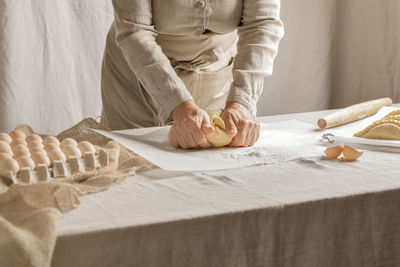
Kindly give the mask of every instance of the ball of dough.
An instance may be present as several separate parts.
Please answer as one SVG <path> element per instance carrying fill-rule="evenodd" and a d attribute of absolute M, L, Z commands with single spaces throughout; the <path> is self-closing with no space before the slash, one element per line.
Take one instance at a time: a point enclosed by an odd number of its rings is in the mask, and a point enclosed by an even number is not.
<path fill-rule="evenodd" d="M 214 129 L 214 133 L 208 134 L 206 136 L 207 141 L 213 146 L 211 147 L 223 147 L 231 143 L 232 139 L 226 131 L 225 123 L 221 117 L 219 116 L 222 114 L 222 110 L 216 110 L 212 111 L 208 111 L 209 117 L 210 115 L 210 120 L 211 124 Z"/>
<path fill-rule="evenodd" d="M 225 123 L 221 117 L 219 116 L 222 114 L 222 110 L 214 110 L 212 111 L 207 111 L 208 114 L 210 118 L 210 122 L 212 127 L 214 128 L 214 132 L 210 134 L 206 134 L 206 138 L 209 143 L 210 143 L 212 147 L 218 148 L 219 147 L 223 147 L 231 143 L 232 139 L 226 131 Z M 169 141 L 171 144 L 171 135 L 169 131 L 168 136 Z"/>

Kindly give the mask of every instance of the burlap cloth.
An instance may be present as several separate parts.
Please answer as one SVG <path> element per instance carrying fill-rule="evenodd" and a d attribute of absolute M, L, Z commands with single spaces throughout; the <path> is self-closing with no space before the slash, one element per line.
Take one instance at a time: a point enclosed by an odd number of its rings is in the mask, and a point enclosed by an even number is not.
<path fill-rule="evenodd" d="M 89 172 L 76 174 L 71 177 L 53 179 L 49 182 L 44 182 L 30 185 L 18 184 L 7 186 L 0 180 L 0 267 L 26 266 L 39 267 L 50 266 L 51 259 L 56 240 L 56 226 L 63 213 L 78 206 L 80 196 L 106 190 L 121 179 L 138 171 L 154 168 L 155 166 L 116 142 L 108 139 L 89 129 L 109 130 L 92 119 L 86 119 L 71 128 L 61 133 L 57 137 L 61 140 L 68 137 L 74 138 L 78 142 L 85 140 L 90 141 L 99 148 L 103 148 L 109 153 L 110 163 L 107 167 Z M 29 126 L 21 125 L 16 128 L 24 131 L 28 134 L 33 132 Z"/>

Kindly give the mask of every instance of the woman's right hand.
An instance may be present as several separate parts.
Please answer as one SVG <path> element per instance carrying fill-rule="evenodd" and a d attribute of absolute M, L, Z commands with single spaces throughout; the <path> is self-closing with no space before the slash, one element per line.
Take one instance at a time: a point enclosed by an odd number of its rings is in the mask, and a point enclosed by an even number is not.
<path fill-rule="evenodd" d="M 210 123 L 210 120 L 208 114 L 196 105 L 192 99 L 183 103 L 178 106 L 172 111 L 172 115 L 174 122 L 171 128 L 170 133 L 170 141 L 174 147 L 180 147 L 184 149 L 197 148 L 207 148 L 211 147 L 210 143 L 206 140 L 205 135 L 213 132 L 214 130 Z"/>

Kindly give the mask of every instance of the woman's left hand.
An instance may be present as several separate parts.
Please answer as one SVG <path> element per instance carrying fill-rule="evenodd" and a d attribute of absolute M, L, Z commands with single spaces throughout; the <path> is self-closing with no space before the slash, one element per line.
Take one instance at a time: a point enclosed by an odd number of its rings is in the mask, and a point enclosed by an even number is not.
<path fill-rule="evenodd" d="M 225 123 L 226 127 L 228 133 L 233 139 L 229 146 L 234 147 L 244 147 L 253 146 L 258 139 L 260 135 L 260 123 L 256 119 L 254 115 L 250 112 L 248 108 L 241 104 L 237 102 L 227 102 L 225 109 L 221 115 L 221 116 Z"/>

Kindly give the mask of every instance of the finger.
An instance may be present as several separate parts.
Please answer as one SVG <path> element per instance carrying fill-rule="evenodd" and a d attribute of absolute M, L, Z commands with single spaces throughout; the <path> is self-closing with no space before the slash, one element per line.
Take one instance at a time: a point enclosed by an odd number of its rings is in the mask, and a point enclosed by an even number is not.
<path fill-rule="evenodd" d="M 171 138 L 170 139 L 172 146 L 178 148 L 180 147 L 177 139 L 175 135 L 171 134 Z"/>
<path fill-rule="evenodd" d="M 176 138 L 175 131 L 175 127 L 171 127 L 171 129 L 168 136 L 169 138 L 169 140 L 172 146 L 178 148 L 179 148 L 179 144 Z"/>
<path fill-rule="evenodd" d="M 214 129 L 211 124 L 210 119 L 207 113 L 204 113 L 203 119 L 202 122 L 201 128 L 204 133 L 209 134 L 214 132 Z"/>
<path fill-rule="evenodd" d="M 252 139 L 250 143 L 250 146 L 252 146 L 258 141 L 260 134 L 260 126 L 257 122 L 255 129 L 255 134 L 254 134 Z"/>
<path fill-rule="evenodd" d="M 226 129 L 229 136 L 234 137 L 238 134 L 238 130 L 236 125 L 231 115 L 229 114 L 228 114 L 223 118 L 224 120 Z"/>
<path fill-rule="evenodd" d="M 198 142 L 198 141 L 199 140 L 194 137 L 195 133 L 191 133 L 191 138 L 192 142 L 189 144 L 191 144 L 191 148 L 200 148 L 200 146 Z"/>
<path fill-rule="evenodd" d="M 186 141 L 187 146 L 188 150 L 190 148 L 195 148 L 196 146 L 196 142 L 194 140 L 191 132 L 187 133 L 184 136 L 185 141 Z"/>
<path fill-rule="evenodd" d="M 199 147 L 203 148 L 207 148 L 211 147 L 211 143 L 210 145 L 207 140 L 203 131 L 199 130 L 192 133 L 195 142 L 198 146 Z"/>
<path fill-rule="evenodd" d="M 249 122 L 245 120 L 246 121 L 242 121 L 239 126 L 238 129 L 237 135 L 234 138 L 234 142 L 232 143 L 236 146 L 244 146 L 249 129 Z"/>
<path fill-rule="evenodd" d="M 245 138 L 244 145 L 242 146 L 246 147 L 249 147 L 251 142 L 255 135 L 255 124 L 253 123 L 252 122 L 249 126 L 249 128 L 247 134 Z"/>
<path fill-rule="evenodd" d="M 185 137 L 184 139 L 183 135 L 180 134 L 176 134 L 176 137 L 180 147 L 183 149 L 188 149 L 188 144 L 186 142 Z"/>

